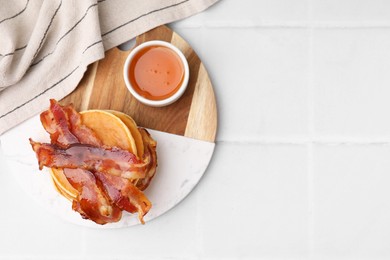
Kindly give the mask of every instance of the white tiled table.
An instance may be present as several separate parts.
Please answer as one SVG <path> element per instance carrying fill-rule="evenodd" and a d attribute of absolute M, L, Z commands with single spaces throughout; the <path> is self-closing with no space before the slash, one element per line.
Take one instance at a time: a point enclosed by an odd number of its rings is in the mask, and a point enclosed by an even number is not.
<path fill-rule="evenodd" d="M 0 258 L 9 259 L 165 259 L 390 259 L 390 0 L 223 0 L 212 8 L 198 15 L 170 25 L 192 45 L 205 64 L 214 84 L 218 104 L 219 124 L 215 154 L 206 174 L 192 193 L 181 203 L 168 213 L 142 226 L 113 230 L 95 230 L 72 225 L 44 212 L 7 174 L 6 162 L 0 155 Z"/>

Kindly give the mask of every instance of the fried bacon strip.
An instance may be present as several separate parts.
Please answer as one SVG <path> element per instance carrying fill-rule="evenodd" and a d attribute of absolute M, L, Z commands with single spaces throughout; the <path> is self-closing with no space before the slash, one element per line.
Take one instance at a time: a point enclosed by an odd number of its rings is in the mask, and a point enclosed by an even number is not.
<path fill-rule="evenodd" d="M 112 200 L 115 205 L 121 209 L 129 212 L 134 213 L 138 212 L 138 217 L 141 223 L 144 224 L 143 216 L 149 211 L 151 207 L 151 203 L 143 193 L 128 180 L 123 178 L 99 172 L 94 172 L 95 177 L 100 180 L 107 193 Z"/>
<path fill-rule="evenodd" d="M 40 114 L 40 119 L 42 124 L 46 131 L 50 134 L 51 142 L 52 144 L 56 144 L 62 148 L 67 148 L 71 144 L 77 143 L 88 144 L 96 146 L 102 146 L 102 142 L 91 129 L 82 124 L 80 114 L 70 105 L 66 106 L 62 106 L 55 100 L 51 98 L 49 109 Z"/>
<path fill-rule="evenodd" d="M 68 117 L 67 115 L 60 105 L 55 100 L 51 99 L 50 102 L 50 106 L 49 110 L 45 111 L 40 115 L 40 119 L 42 124 L 46 131 L 50 134 L 50 138 L 52 143 L 56 144 L 62 148 L 66 148 L 69 144 L 78 143 L 79 141 L 75 135 L 71 132 L 69 128 Z"/>
<path fill-rule="evenodd" d="M 81 144 L 71 144 L 68 148 L 64 149 L 57 147 L 54 145 L 36 142 L 30 139 L 30 143 L 37 156 L 40 169 L 44 166 L 52 168 L 68 168 L 72 169 L 79 168 L 91 171 L 98 171 L 128 179 L 145 178 L 145 168 L 148 163 L 142 162 L 137 159 L 135 155 L 125 150 L 117 148 L 106 149 L 104 148 Z"/>
<path fill-rule="evenodd" d="M 89 144 L 95 146 L 102 147 L 103 145 L 102 141 L 98 138 L 94 131 L 82 124 L 80 114 L 72 107 L 74 106 L 69 105 L 62 108 L 65 110 L 69 119 L 70 129 L 72 133 L 76 136 L 80 143 L 85 144 Z"/>
<path fill-rule="evenodd" d="M 116 222 L 120 220 L 122 215 L 121 209 L 114 204 L 111 203 L 111 199 L 106 195 L 99 182 L 91 172 L 80 169 L 64 169 L 64 174 L 70 183 L 79 193 L 77 199 L 72 201 L 72 209 L 80 213 L 85 218 L 90 219 L 99 224 L 105 224 L 111 222 Z"/>

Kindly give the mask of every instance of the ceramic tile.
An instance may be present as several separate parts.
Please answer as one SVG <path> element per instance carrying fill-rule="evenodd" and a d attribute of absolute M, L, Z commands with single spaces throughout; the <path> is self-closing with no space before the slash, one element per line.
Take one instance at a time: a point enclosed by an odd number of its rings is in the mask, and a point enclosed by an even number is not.
<path fill-rule="evenodd" d="M 141 258 L 165 259 L 169 258 L 185 259 L 190 256 L 199 254 L 199 245 L 197 237 L 199 226 L 197 222 L 198 213 L 197 198 L 196 188 L 188 197 L 173 209 L 156 219 L 146 223 L 145 225 L 139 225 L 127 228 L 117 229 L 89 229 L 86 233 L 86 255 L 91 259 L 98 257 L 106 258 L 112 256 L 113 252 L 120 259 L 126 259 L 130 258 L 135 259 Z"/>
<path fill-rule="evenodd" d="M 213 83 L 217 101 L 219 121 L 217 140 L 229 141 L 250 140 L 256 140 L 265 136 L 301 136 L 307 134 L 308 116 L 307 88 L 308 68 L 308 34 L 306 30 L 300 29 L 281 29 L 277 30 L 267 29 L 239 28 L 241 29 L 186 29 L 183 38 L 190 37 L 192 45 L 203 61 Z"/>
<path fill-rule="evenodd" d="M 390 255 L 389 245 L 390 241 L 390 205 L 389 200 L 390 192 L 389 188 L 390 180 L 390 147 L 386 145 L 361 145 L 335 146 L 319 145 L 314 147 L 313 162 L 313 217 L 314 221 L 313 242 L 315 256 L 320 256 L 326 259 L 388 259 Z"/>
<path fill-rule="evenodd" d="M 313 51 L 312 78 L 314 113 L 314 126 L 316 134 L 323 135 L 360 136 L 370 137 L 377 136 L 389 136 L 390 130 L 390 121 L 385 119 L 390 117 L 390 102 L 388 102 L 390 79 L 388 71 L 390 64 L 390 51 L 388 47 L 390 43 L 390 29 L 337 29 L 333 30 L 322 29 L 313 31 Z"/>
<path fill-rule="evenodd" d="M 234 27 L 241 26 L 254 26 L 272 23 L 295 21 L 306 21 L 308 18 L 309 0 L 293 0 L 295 1 L 277 0 L 272 1 L 264 0 L 245 0 L 241 1 L 229 0 L 223 0 L 213 6 L 205 12 L 200 13 L 189 18 L 174 23 L 174 27 L 189 27 L 208 26 L 217 27 L 230 26 Z"/>
<path fill-rule="evenodd" d="M 360 22 L 383 21 L 390 21 L 390 16 L 388 15 L 390 11 L 390 2 L 385 0 L 329 0 L 325 1 L 321 0 L 312 0 L 312 11 L 311 16 L 313 20 L 327 20 L 335 22 L 336 21 L 356 21 Z"/>
<path fill-rule="evenodd" d="M 81 231 L 79 227 L 66 223 L 55 217 L 41 207 L 27 194 L 23 191 L 17 183 L 14 177 L 10 176 L 5 159 L 0 149 L 0 163 L 1 167 L 0 176 L 0 183 L 3 184 L 0 190 L 0 203 L 2 207 L 0 219 L 0 258 L 8 259 L 12 256 L 24 258 L 28 256 L 53 257 L 51 258 L 62 257 L 76 256 L 82 253 L 82 246 Z"/>
<path fill-rule="evenodd" d="M 307 151 L 305 146 L 293 145 L 276 145 L 242 144 L 221 143 L 217 145 L 214 160 L 199 187 L 199 208 L 202 230 L 203 255 L 220 259 L 229 258 L 234 259 L 254 259 L 269 256 L 276 258 L 293 259 L 306 259 L 308 241 L 307 237 L 308 231 L 307 162 Z"/>

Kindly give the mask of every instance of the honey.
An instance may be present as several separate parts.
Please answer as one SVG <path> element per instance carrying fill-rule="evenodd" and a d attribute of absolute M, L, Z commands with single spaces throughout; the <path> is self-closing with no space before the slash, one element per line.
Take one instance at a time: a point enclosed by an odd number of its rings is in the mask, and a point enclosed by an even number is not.
<path fill-rule="evenodd" d="M 149 46 L 142 49 L 137 53 L 136 53 L 129 66 L 129 80 L 135 91 L 140 95 L 150 100 L 162 100 L 171 96 L 177 92 L 183 82 L 184 76 L 184 66 L 179 56 L 174 51 L 167 47 L 163 46 L 159 46 Z"/>

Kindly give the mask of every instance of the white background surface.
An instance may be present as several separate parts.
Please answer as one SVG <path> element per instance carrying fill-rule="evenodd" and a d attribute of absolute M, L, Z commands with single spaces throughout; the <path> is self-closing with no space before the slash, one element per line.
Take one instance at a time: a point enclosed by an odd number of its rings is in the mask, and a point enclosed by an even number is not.
<path fill-rule="evenodd" d="M 390 259 L 390 0 L 223 0 L 208 10 L 188 19 L 175 23 L 171 26 L 190 43 L 203 61 L 213 82 L 218 103 L 219 125 L 216 150 L 207 172 L 197 187 L 182 203 L 166 214 L 144 225 L 120 230 L 95 230 L 68 224 L 42 210 L 14 181 L 8 174 L 5 160 L 0 155 L 0 258 L 9 259 L 187 259 Z"/>

